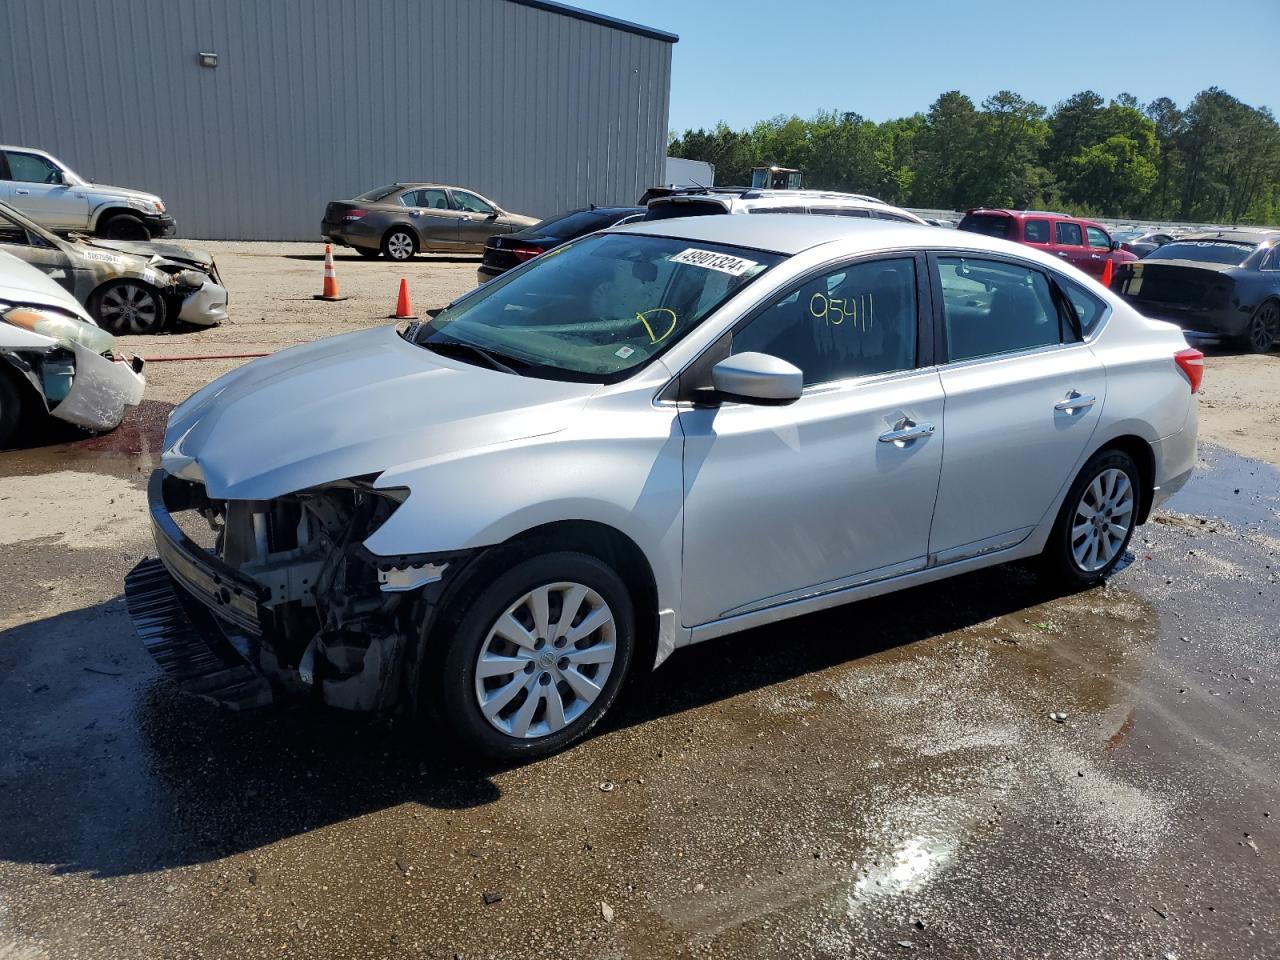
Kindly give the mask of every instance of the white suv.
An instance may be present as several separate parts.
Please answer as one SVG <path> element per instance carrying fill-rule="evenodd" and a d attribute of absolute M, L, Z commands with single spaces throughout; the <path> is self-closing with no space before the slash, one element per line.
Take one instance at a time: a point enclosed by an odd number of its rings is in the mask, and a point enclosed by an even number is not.
<path fill-rule="evenodd" d="M 759 190 L 731 191 L 711 189 L 704 192 L 677 193 L 649 201 L 646 220 L 657 220 L 700 215 L 730 213 L 764 214 L 771 213 L 809 214 L 868 218 L 926 225 L 925 221 L 913 213 L 867 195 L 807 190 Z"/>
<path fill-rule="evenodd" d="M 58 232 L 82 231 L 117 240 L 149 240 L 154 237 L 173 235 L 176 225 L 159 196 L 139 191 L 86 181 L 57 158 L 46 152 L 30 148 L 0 145 L 0 201 L 6 202 L 47 228 Z"/>

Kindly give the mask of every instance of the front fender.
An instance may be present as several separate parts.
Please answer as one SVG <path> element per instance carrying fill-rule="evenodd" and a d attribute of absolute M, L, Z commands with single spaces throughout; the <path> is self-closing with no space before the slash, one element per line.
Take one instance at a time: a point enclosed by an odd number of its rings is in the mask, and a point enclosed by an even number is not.
<path fill-rule="evenodd" d="M 677 609 L 683 516 L 682 466 L 683 440 L 673 416 L 662 436 L 593 437 L 554 435 L 491 447 L 454 457 L 390 470 L 380 475 L 376 486 L 409 488 L 409 497 L 363 545 L 375 555 L 390 556 L 462 551 L 499 544 L 533 528 L 565 520 L 585 520 L 606 524 L 631 538 L 644 553 L 653 571 L 661 607 Z"/>

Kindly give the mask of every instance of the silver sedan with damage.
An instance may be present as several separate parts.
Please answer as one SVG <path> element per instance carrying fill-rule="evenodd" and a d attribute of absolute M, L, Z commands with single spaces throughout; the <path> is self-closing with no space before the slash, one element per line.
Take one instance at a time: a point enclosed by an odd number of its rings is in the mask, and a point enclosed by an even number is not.
<path fill-rule="evenodd" d="M 429 741 L 504 760 L 542 755 L 577 741 L 603 717 L 625 685 L 685 645 L 1011 560 L 1038 557 L 1048 574 L 1071 589 L 1100 581 L 1118 567 L 1135 529 L 1193 471 L 1202 357 L 1173 325 L 1145 318 L 1081 272 L 1033 249 L 982 236 L 872 220 L 783 215 L 672 220 L 619 227 L 563 245 L 463 296 L 430 320 L 317 341 L 250 364 L 207 386 L 173 411 L 149 497 L 158 555 L 130 574 L 126 594 L 142 640 L 189 690 L 240 707 L 294 695 L 349 709 L 399 709 L 419 720 Z"/>
<path fill-rule="evenodd" d="M 227 318 L 228 295 L 210 254 L 170 242 L 109 240 L 73 234 L 66 238 L 57 236 L 12 207 L 0 201 L 0 249 L 31 264 L 66 288 L 95 318 L 99 325 L 115 333 L 153 333 L 176 321 L 199 326 L 214 326 Z"/>

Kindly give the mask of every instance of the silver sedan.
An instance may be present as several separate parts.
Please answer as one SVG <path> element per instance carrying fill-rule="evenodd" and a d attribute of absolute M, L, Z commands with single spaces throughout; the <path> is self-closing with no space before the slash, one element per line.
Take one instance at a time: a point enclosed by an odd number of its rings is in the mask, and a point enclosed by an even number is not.
<path fill-rule="evenodd" d="M 1144 318 L 1085 274 L 1027 247 L 973 234 L 871 220 L 782 215 L 678 219 L 619 227 L 566 244 L 472 291 L 427 321 L 318 341 L 245 366 L 205 388 L 173 411 L 150 501 L 160 559 L 139 566 L 126 589 L 144 639 L 194 692 L 214 695 L 192 663 L 237 680 L 222 695 L 241 706 L 293 694 L 356 710 L 404 709 L 421 718 L 430 741 L 505 760 L 543 755 L 581 739 L 614 703 L 627 677 L 653 669 L 681 646 L 1008 561 L 1038 556 L 1046 573 L 1072 590 L 1104 579 L 1120 564 L 1136 527 L 1192 474 L 1202 357 L 1173 325 Z M 251 654 L 233 663 L 203 653 L 186 662 L 172 652 L 198 636 L 172 598 L 180 592 L 201 603 Z M 196 509 L 220 531 L 214 552 L 187 539 L 171 514 Z"/>

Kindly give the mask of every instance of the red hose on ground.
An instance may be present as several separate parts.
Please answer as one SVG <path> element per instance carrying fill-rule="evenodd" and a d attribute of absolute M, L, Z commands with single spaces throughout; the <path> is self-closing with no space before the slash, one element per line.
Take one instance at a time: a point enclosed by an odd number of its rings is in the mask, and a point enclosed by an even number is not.
<path fill-rule="evenodd" d="M 243 359 L 258 358 L 269 356 L 271 353 L 245 353 L 240 354 L 193 356 L 161 357 L 144 357 L 143 360 L 148 363 L 189 361 Z"/>

